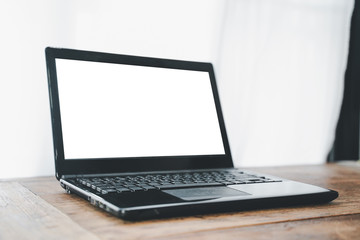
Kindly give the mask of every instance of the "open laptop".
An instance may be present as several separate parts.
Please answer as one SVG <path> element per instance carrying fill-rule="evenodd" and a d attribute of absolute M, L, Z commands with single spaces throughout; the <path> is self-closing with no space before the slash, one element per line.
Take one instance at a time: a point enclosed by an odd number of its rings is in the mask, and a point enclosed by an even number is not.
<path fill-rule="evenodd" d="M 54 48 L 46 48 L 46 56 L 56 172 L 56 177 L 68 193 L 74 193 L 86 199 L 92 204 L 123 219 L 136 220 L 174 216 L 244 210 L 258 208 L 329 202 L 338 196 L 338 192 L 315 186 L 234 168 L 217 90 L 212 64 L 208 63 L 173 60 Z"/>

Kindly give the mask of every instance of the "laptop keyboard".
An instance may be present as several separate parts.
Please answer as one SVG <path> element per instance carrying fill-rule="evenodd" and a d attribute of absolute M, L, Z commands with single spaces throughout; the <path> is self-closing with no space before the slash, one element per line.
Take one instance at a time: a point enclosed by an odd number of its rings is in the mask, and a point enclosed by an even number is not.
<path fill-rule="evenodd" d="M 254 184 L 258 183 L 281 182 L 281 180 L 276 180 L 261 176 L 245 173 L 241 171 L 202 171 L 200 172 L 170 173 L 164 174 L 153 174 L 135 175 L 123 176 L 103 177 L 81 178 L 76 179 L 77 182 L 94 190 L 102 194 L 112 193 L 117 192 L 115 193 L 155 190 L 175 189 L 179 188 L 198 187 L 221 186 L 241 184 Z"/>

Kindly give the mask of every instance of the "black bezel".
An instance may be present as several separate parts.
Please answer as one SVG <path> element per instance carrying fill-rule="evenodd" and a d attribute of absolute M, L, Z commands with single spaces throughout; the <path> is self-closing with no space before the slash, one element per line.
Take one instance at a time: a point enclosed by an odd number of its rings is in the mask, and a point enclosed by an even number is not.
<path fill-rule="evenodd" d="M 113 54 L 69 49 L 53 48 L 45 48 L 51 113 L 56 174 L 57 179 L 64 175 L 92 174 L 103 173 L 114 173 L 148 171 L 179 170 L 221 168 L 226 168 L 233 167 L 233 165 L 223 117 L 216 85 L 213 67 L 211 63 L 195 62 L 164 59 Z M 64 159 L 62 132 L 59 100 L 55 59 L 66 59 L 103 62 L 135 65 L 200 71 L 206 71 L 209 73 L 223 141 L 225 151 L 224 155 L 183 156 L 159 157 L 142 157 L 94 159 Z"/>

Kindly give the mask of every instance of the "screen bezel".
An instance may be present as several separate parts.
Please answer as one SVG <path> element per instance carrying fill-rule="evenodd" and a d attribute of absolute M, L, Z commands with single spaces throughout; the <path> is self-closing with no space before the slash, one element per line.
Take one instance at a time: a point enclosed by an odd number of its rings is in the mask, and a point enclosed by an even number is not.
<path fill-rule="evenodd" d="M 233 166 L 230 150 L 216 85 L 213 67 L 211 63 L 184 61 L 144 57 L 95 52 L 69 49 L 51 48 L 45 48 L 51 114 L 56 177 L 60 178 L 65 175 L 99 174 L 112 173 L 135 172 L 164 171 L 200 169 L 223 168 L 228 168 Z M 61 122 L 61 118 L 56 71 L 56 59 L 63 59 L 110 63 L 155 67 L 184 70 L 205 71 L 209 73 L 217 114 L 223 142 L 225 154 L 217 155 L 176 156 L 112 158 L 64 159 L 64 151 Z"/>

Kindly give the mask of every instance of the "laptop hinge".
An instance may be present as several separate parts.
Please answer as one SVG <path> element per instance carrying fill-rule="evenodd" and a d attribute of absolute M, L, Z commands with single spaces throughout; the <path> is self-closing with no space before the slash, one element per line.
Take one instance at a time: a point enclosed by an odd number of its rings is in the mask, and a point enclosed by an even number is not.
<path fill-rule="evenodd" d="M 111 177 L 111 176 L 128 175 L 150 174 L 172 173 L 185 172 L 189 172 L 200 171 L 198 172 L 205 171 L 224 170 L 232 170 L 236 168 L 214 168 L 212 169 L 202 169 L 182 170 L 173 170 L 161 171 L 141 172 L 131 172 L 115 173 L 111 173 L 91 174 L 76 174 L 62 175 L 61 178 L 62 179 L 78 178 L 85 177 L 102 177 L 106 176 Z"/>

